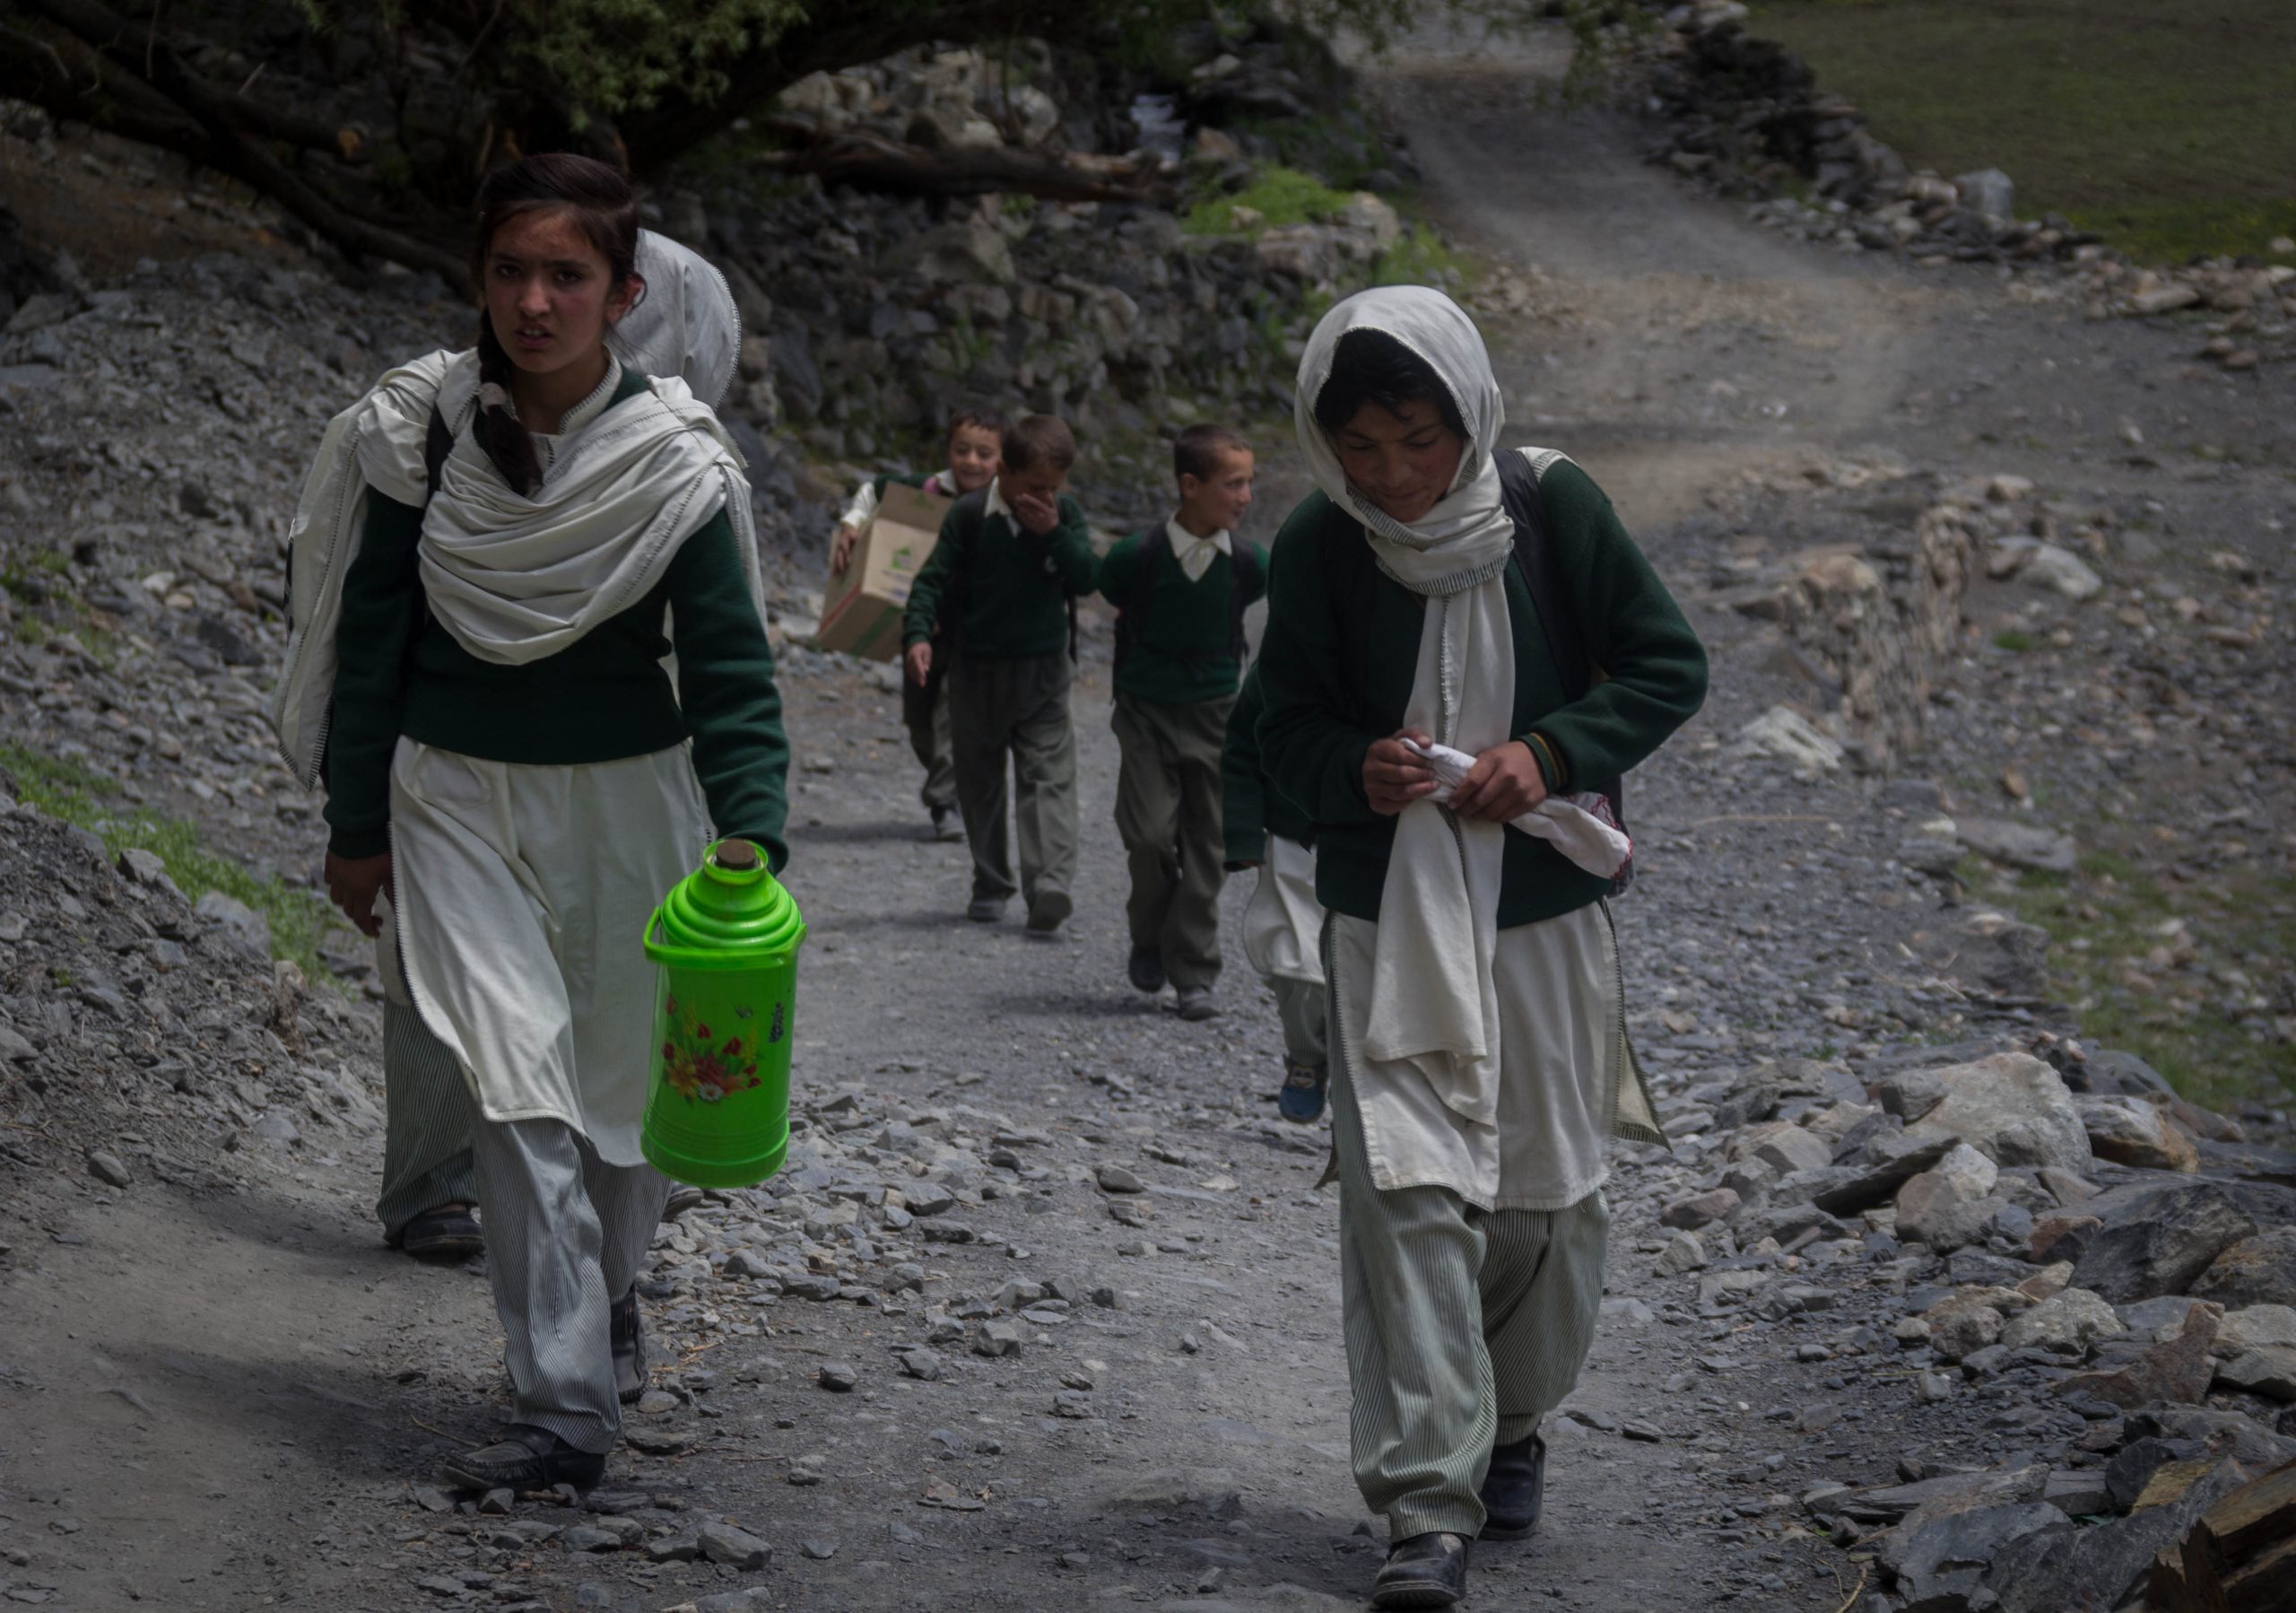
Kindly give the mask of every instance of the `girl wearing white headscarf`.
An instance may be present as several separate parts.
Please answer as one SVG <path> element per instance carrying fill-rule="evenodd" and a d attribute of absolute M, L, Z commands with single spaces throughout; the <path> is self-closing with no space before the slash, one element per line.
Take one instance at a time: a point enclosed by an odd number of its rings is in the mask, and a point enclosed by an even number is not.
<path fill-rule="evenodd" d="M 1330 1000 L 1335 1168 L 1342 1187 L 1343 1288 L 1356 1479 L 1370 1508 L 1387 1516 L 1392 1550 L 1373 1592 L 1376 1607 L 1443 1607 L 1463 1596 L 1468 1541 L 1526 1535 L 1536 1521 L 1544 1471 L 1538 1420 L 1570 1391 L 1591 1340 L 1603 1283 L 1606 1137 L 1663 1142 L 1626 1042 L 1607 876 L 1583 868 L 1553 841 L 1523 830 L 1553 798 L 1608 788 L 1699 709 L 1706 686 L 1706 658 L 1692 630 L 1591 478 L 1558 453 L 1497 449 L 1505 408 L 1481 337 L 1466 314 L 1439 292 L 1405 286 L 1366 292 L 1336 306 L 1317 327 L 1300 368 L 1297 434 L 1319 486 L 1289 518 L 1274 545 L 1269 622 L 1258 666 L 1266 703 L 1258 735 L 1269 778 L 1313 820 Z M 1474 759 L 1456 787 L 1440 781 L 1424 752 L 1438 745 Z M 1559 644 L 1573 636 L 1602 676 L 1573 689 Z M 1547 632 L 1530 580 L 1537 567 L 1568 621 Z"/>
<path fill-rule="evenodd" d="M 722 282 L 670 258 L 656 313 L 621 354 L 609 335 L 653 290 L 639 278 L 637 198 L 621 175 L 590 159 L 550 153 L 498 170 L 483 187 L 476 267 L 484 301 L 478 348 L 396 370 L 331 427 L 297 517 L 296 632 L 274 708 L 283 747 L 300 775 L 328 789 L 330 895 L 370 936 L 390 923 L 407 998 L 471 1088 L 476 1186 L 515 1401 L 505 1438 L 449 1460 L 448 1480 L 473 1489 L 591 1486 L 645 1377 L 635 1281 L 670 1187 L 638 1146 L 652 1019 L 651 981 L 638 949 L 651 909 L 718 835 L 750 840 L 782 867 L 787 755 L 742 464 L 716 416 L 679 372 L 722 390 L 735 333 Z M 681 341 L 722 326 L 725 343 Z"/>

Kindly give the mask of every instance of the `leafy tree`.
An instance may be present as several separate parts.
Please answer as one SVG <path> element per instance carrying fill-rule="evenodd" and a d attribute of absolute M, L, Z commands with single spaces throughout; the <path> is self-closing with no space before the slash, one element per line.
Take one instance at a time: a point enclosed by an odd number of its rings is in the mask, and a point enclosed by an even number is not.
<path fill-rule="evenodd" d="M 1157 40 L 1185 22 L 1236 19 L 1221 0 L 0 0 L 0 91 L 63 116 L 171 149 L 264 192 L 340 249 L 460 275 L 461 208 L 485 169 L 521 151 L 578 148 L 622 162 L 640 175 L 658 170 L 796 80 L 933 41 L 991 44 L 1016 38 Z M 1286 13 L 1306 27 L 1382 38 L 1410 20 L 1412 0 L 1296 0 Z M 1454 12 L 1522 12 L 1518 0 L 1444 0 Z"/>

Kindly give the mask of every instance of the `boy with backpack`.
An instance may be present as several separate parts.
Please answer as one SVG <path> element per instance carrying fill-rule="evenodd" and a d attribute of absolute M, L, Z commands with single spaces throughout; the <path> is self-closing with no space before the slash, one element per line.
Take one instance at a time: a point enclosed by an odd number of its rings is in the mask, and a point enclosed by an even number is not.
<path fill-rule="evenodd" d="M 922 689 L 939 666 L 947 669 L 956 795 L 975 867 L 968 918 L 985 924 L 998 921 L 1016 888 L 1023 895 L 1030 937 L 1050 939 L 1070 915 L 1077 849 L 1074 737 L 1068 701 L 1074 650 L 1074 599 L 1092 589 L 1098 567 L 1081 507 L 1064 489 L 1077 453 L 1073 432 L 1057 416 L 1038 414 L 1022 419 L 1004 435 L 1002 469 L 986 486 L 960 497 L 944 519 L 936 545 L 913 584 L 904 619 L 905 659 L 909 684 Z M 1017 886 L 1009 859 L 1005 818 L 1007 756 L 1011 759 L 1021 866 Z"/>
<path fill-rule="evenodd" d="M 1120 540 L 1101 562 L 1100 592 L 1118 608 L 1113 728 L 1122 753 L 1115 817 L 1131 871 L 1129 980 L 1137 990 L 1159 994 L 1169 981 L 1177 990 L 1177 1013 L 1187 1021 L 1208 1020 L 1219 1012 L 1213 990 L 1221 970 L 1217 903 L 1223 877 L 1222 752 L 1245 659 L 1243 610 L 1265 591 L 1265 550 L 1235 542 L 1232 532 L 1251 503 L 1255 458 L 1242 437 L 1226 427 L 1199 423 L 1181 432 L 1173 448 L 1179 505 L 1172 519 Z"/>
<path fill-rule="evenodd" d="M 898 484 L 952 500 L 986 487 L 998 472 L 1006 423 L 1003 415 L 979 405 L 964 405 L 950 416 L 946 436 L 947 469 L 926 475 L 906 474 L 880 475 L 860 485 L 840 519 L 831 557 L 831 573 L 841 576 L 848 566 L 859 537 L 874 516 L 888 485 Z M 930 815 L 933 838 L 944 841 L 963 838 L 958 812 L 946 676 L 947 657 L 944 656 L 922 685 L 904 677 L 902 684 L 903 720 L 917 760 L 926 771 L 920 798 Z"/>

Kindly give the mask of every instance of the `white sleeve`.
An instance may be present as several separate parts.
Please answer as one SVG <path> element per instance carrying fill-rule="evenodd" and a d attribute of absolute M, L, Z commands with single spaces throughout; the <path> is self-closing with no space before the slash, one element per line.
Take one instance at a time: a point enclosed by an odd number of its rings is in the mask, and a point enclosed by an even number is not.
<path fill-rule="evenodd" d="M 879 502 L 874 480 L 862 484 L 840 518 L 840 524 L 852 527 L 857 531 L 866 527 Z"/>

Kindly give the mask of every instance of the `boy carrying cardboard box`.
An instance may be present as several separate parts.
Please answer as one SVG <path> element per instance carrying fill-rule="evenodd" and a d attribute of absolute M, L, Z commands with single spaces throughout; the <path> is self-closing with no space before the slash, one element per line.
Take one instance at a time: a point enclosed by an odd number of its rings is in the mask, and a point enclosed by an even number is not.
<path fill-rule="evenodd" d="M 1115 819 L 1126 850 L 1131 877 L 1129 979 L 1143 992 L 1160 993 L 1168 981 L 1177 989 L 1177 1013 L 1188 1021 L 1209 1019 L 1219 1012 L 1213 990 L 1222 967 L 1218 941 L 1218 897 L 1223 879 L 1222 753 L 1245 652 L 1243 612 L 1265 589 L 1266 551 L 1231 536 L 1252 500 L 1254 457 L 1241 436 L 1225 427 L 1201 423 L 1183 431 L 1173 447 L 1179 508 L 1170 519 L 1119 540 L 1102 562 L 1100 590 L 1118 608 L 1113 729 L 1122 751 Z"/>
<path fill-rule="evenodd" d="M 1002 415 L 983 406 L 962 406 L 949 418 L 946 443 L 947 469 L 926 475 L 902 474 L 881 475 L 861 485 L 841 517 L 830 560 L 832 577 L 844 577 L 852 564 L 857 543 L 877 515 L 889 486 L 907 486 L 946 501 L 987 486 L 998 471 L 1006 422 Z M 902 684 L 902 717 L 915 755 L 926 772 L 920 797 L 930 815 L 933 837 L 946 841 L 963 837 L 958 813 L 944 659 L 921 685 L 904 676 Z"/>
<path fill-rule="evenodd" d="M 1038 414 L 1018 422 L 1004 438 L 1002 470 L 986 487 L 959 498 L 943 522 L 938 542 L 911 589 L 903 624 L 909 681 L 921 689 L 940 665 L 947 667 L 955 789 L 975 867 L 969 919 L 997 922 L 1016 887 L 1024 898 L 1030 936 L 1053 937 L 1070 914 L 1077 846 L 1074 739 L 1068 702 L 1074 646 L 1071 600 L 1092 589 L 1098 568 L 1081 508 L 1064 490 L 1077 452 L 1073 432 L 1059 418 Z M 1005 768 L 1011 757 L 1021 868 L 1017 887 L 1007 852 Z"/>

